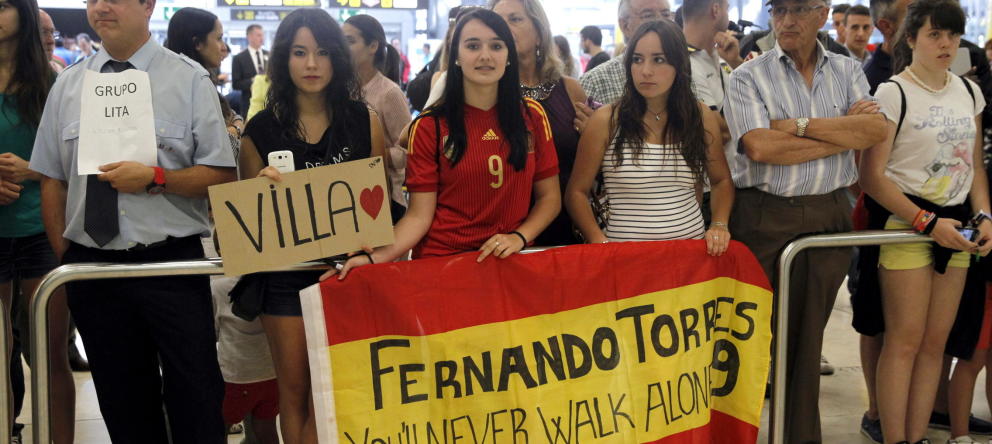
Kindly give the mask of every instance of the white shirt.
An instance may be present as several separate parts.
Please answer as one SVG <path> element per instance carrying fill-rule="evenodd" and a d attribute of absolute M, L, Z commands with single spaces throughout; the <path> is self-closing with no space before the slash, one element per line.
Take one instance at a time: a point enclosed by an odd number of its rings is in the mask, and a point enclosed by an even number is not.
<path fill-rule="evenodd" d="M 697 99 L 713 109 L 719 111 L 723 109 L 726 86 L 729 82 L 729 76 L 732 70 L 728 63 L 715 53 L 690 46 L 689 51 L 692 74 L 692 86 Z"/>
<path fill-rule="evenodd" d="M 249 47 L 248 50 L 251 56 L 253 66 L 256 66 L 257 74 L 261 74 L 265 72 L 265 67 L 267 64 L 267 58 L 263 51 L 264 50 L 260 47 L 256 49 Z M 262 69 L 258 71 L 258 64 L 259 56 L 262 63 Z"/>
<path fill-rule="evenodd" d="M 220 369 L 225 383 L 246 384 L 270 380 L 276 377 L 268 342 L 259 317 L 249 323 L 233 314 L 229 293 L 240 278 L 223 276 L 211 276 L 210 281 L 215 317 L 215 327 L 217 335 L 217 350 Z M 206 257 L 220 256 L 214 248 L 212 237 L 205 237 L 201 239 Z"/>
<path fill-rule="evenodd" d="M 906 97 L 907 111 L 893 145 L 884 174 L 897 185 L 902 192 L 923 198 L 940 206 L 951 206 L 963 203 L 969 194 L 974 177 L 974 149 L 977 132 L 974 118 L 981 113 L 986 103 L 977 85 L 967 79 L 974 93 L 974 100 L 969 94 L 961 77 L 952 75 L 948 87 L 936 94 L 930 93 L 915 83 L 896 75 L 891 78 L 901 85 Z M 888 81 L 878 86 L 876 96 L 886 116 L 898 125 L 902 104 L 898 86 Z"/>

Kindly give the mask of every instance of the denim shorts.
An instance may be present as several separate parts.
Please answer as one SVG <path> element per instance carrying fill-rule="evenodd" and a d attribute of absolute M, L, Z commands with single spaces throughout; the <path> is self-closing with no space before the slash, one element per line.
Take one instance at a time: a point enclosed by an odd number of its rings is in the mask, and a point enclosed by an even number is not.
<path fill-rule="evenodd" d="M 0 237 L 0 283 L 10 282 L 16 279 L 29 279 L 40 278 L 59 265 L 45 233 L 15 238 L 5 237 Z"/>
<path fill-rule="evenodd" d="M 287 272 L 269 273 L 267 279 L 262 310 L 265 315 L 286 316 L 302 316 L 302 310 L 299 293 L 303 289 L 317 283 L 322 271 L 301 271 L 299 272 Z"/>

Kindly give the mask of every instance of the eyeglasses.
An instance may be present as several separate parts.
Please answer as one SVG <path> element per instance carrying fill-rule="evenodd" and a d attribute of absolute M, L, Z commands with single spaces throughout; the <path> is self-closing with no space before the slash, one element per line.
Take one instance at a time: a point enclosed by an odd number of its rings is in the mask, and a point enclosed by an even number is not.
<path fill-rule="evenodd" d="M 56 30 L 46 29 L 41 29 L 41 34 L 44 36 L 50 36 L 55 39 L 57 40 L 61 38 L 62 36 L 60 32 Z"/>
<path fill-rule="evenodd" d="M 667 9 L 661 10 L 657 10 L 647 9 L 641 11 L 638 15 L 639 19 L 643 21 L 651 21 L 661 19 L 673 20 L 674 15 L 671 10 Z"/>
<path fill-rule="evenodd" d="M 824 8 L 826 7 L 823 5 L 812 6 L 806 5 L 790 7 L 781 6 L 768 9 L 773 18 L 782 18 L 790 13 L 798 18 L 806 18 L 814 11 Z"/>

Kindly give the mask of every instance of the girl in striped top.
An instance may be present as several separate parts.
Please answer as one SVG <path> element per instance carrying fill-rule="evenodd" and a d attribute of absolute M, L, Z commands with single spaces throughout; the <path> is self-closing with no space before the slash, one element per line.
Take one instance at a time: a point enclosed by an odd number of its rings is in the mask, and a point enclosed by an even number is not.
<path fill-rule="evenodd" d="M 692 94 L 689 56 L 683 35 L 677 26 L 667 20 L 645 23 L 638 30 L 627 47 L 624 64 L 627 76 L 624 95 L 617 104 L 601 107 L 591 118 L 580 140 L 576 162 L 566 193 L 566 206 L 587 242 L 668 240 L 705 238 L 708 253 L 717 256 L 726 251 L 731 237 L 727 225 L 734 197 L 734 189 L 721 143 L 719 123 L 715 115 Z M 596 174 L 601 171 L 611 210 L 605 232 L 597 225 L 589 201 Z M 705 228 L 699 206 L 702 183 L 708 177 L 712 187 L 711 209 L 714 219 L 709 229 Z"/>

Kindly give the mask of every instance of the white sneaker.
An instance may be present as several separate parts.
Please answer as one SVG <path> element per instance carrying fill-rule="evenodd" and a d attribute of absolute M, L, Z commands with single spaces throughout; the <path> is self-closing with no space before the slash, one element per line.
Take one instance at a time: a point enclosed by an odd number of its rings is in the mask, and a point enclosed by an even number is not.
<path fill-rule="evenodd" d="M 957 437 L 952 439 L 948 441 L 948 444 L 961 444 L 978 443 L 978 441 L 976 441 L 969 436 L 967 435 L 962 435 L 964 436 Z"/>

